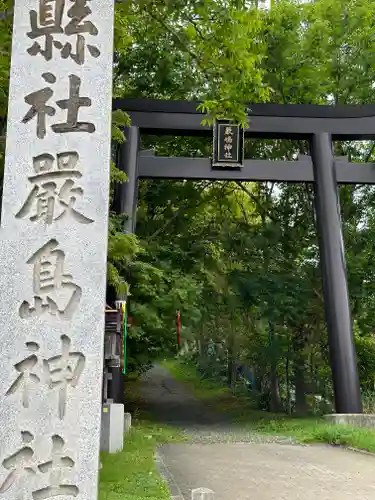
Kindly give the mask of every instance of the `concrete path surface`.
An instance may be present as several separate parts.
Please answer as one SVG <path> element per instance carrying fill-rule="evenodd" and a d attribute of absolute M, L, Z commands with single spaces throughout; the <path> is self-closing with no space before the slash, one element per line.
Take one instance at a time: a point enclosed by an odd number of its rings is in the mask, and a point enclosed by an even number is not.
<path fill-rule="evenodd" d="M 233 443 L 229 444 L 216 444 L 166 445 L 158 451 L 170 476 L 169 480 L 178 485 L 179 493 L 175 492 L 175 499 L 190 500 L 192 489 L 203 487 L 209 488 L 215 492 L 215 500 L 371 500 L 375 499 L 375 457 L 328 446 L 301 446 L 272 443 L 263 444 L 251 443 Z"/>
<path fill-rule="evenodd" d="M 158 467 L 168 482 L 173 500 L 190 500 L 192 489 L 204 487 L 215 491 L 215 500 L 344 500 L 375 500 L 375 457 L 364 454 L 328 446 L 306 446 L 296 445 L 289 439 L 254 434 L 247 430 L 232 426 L 228 421 L 208 410 L 163 368 L 157 365 L 143 376 L 142 393 L 146 408 L 157 421 L 184 428 L 191 438 L 191 443 L 166 445 L 158 449 Z"/>

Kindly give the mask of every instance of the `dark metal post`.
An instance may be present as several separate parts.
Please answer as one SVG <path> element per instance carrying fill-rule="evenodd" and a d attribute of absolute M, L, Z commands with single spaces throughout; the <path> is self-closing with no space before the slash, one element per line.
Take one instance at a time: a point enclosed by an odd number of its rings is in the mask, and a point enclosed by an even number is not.
<path fill-rule="evenodd" d="M 127 182 L 118 185 L 116 191 L 116 212 L 119 214 L 126 214 L 128 217 L 123 226 L 123 232 L 131 234 L 135 232 L 138 183 L 138 161 L 140 138 L 139 128 L 133 126 L 125 130 L 125 142 L 120 145 L 117 168 L 125 172 L 128 178 Z M 112 396 L 115 403 L 124 403 L 124 378 L 120 364 L 112 368 Z M 117 297 L 122 301 L 127 297 Z M 121 331 L 120 335 L 124 334 Z M 121 341 L 118 345 L 121 346 Z"/>
<path fill-rule="evenodd" d="M 140 139 L 139 127 L 132 126 L 125 131 L 126 140 L 120 147 L 118 162 L 118 168 L 125 172 L 129 180 L 119 186 L 119 213 L 124 213 L 128 215 L 128 218 L 124 225 L 123 229 L 125 233 L 134 233 L 136 222 L 136 210 L 138 186 L 138 162 Z"/>
<path fill-rule="evenodd" d="M 362 413 L 362 408 L 360 388 L 354 342 L 349 298 L 339 202 L 331 137 L 327 132 L 313 135 L 311 142 L 311 149 L 314 171 L 316 213 L 319 241 L 325 305 L 335 399 L 336 413 Z"/>

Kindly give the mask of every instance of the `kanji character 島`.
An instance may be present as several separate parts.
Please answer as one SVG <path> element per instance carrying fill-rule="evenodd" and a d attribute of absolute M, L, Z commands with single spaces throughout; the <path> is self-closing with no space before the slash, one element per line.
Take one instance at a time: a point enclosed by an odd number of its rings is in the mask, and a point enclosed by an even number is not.
<path fill-rule="evenodd" d="M 36 252 L 26 263 L 34 265 L 33 276 L 34 306 L 32 306 L 25 300 L 21 305 L 19 311 L 20 317 L 24 319 L 34 316 L 40 316 L 47 313 L 53 316 L 57 316 L 64 320 L 70 320 L 79 304 L 82 294 L 82 289 L 78 285 L 74 283 L 71 275 L 64 273 L 65 254 L 62 250 L 58 248 L 59 244 L 55 239 L 51 239 Z M 65 307 L 59 307 L 57 301 L 60 299 L 65 301 Z M 59 297 L 59 294 L 64 296 L 63 299 Z"/>

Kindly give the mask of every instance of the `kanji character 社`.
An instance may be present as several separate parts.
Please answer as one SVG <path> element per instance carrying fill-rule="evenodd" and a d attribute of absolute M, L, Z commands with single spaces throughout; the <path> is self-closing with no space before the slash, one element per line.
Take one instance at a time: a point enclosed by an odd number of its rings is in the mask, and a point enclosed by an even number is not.
<path fill-rule="evenodd" d="M 12 487 L 17 480 L 24 480 L 31 475 L 35 475 L 37 472 L 37 465 L 35 459 L 34 450 L 31 446 L 32 441 L 34 440 L 34 436 L 29 431 L 23 431 L 21 434 L 23 447 L 7 458 L 2 461 L 2 466 L 10 472 L 4 481 L 0 486 L 0 493 L 4 493 Z"/>
<path fill-rule="evenodd" d="M 55 133 L 80 132 L 94 133 L 96 129 L 93 123 L 85 122 L 79 122 L 78 119 L 79 107 L 90 107 L 92 103 L 91 99 L 88 97 L 80 97 L 79 92 L 80 91 L 81 79 L 75 75 L 70 75 L 69 78 L 70 85 L 69 90 L 69 98 L 67 99 L 57 101 L 57 105 L 62 109 L 67 109 L 67 122 L 52 125 L 52 128 Z"/>
<path fill-rule="evenodd" d="M 26 263 L 33 265 L 33 279 L 34 305 L 32 306 L 25 300 L 21 305 L 19 310 L 20 318 L 25 319 L 34 316 L 40 316 L 47 313 L 53 316 L 57 316 L 64 320 L 70 320 L 78 306 L 82 295 L 82 290 L 78 285 L 74 283 L 71 275 L 64 273 L 65 254 L 62 250 L 58 248 L 59 244 L 55 239 L 51 239 L 37 251 L 34 254 Z M 58 300 L 66 302 L 65 307 L 59 307 L 57 302 Z M 62 300 L 60 295 L 63 295 Z"/>
<path fill-rule="evenodd" d="M 78 115 L 80 107 L 91 107 L 92 102 L 89 97 L 81 97 L 79 94 L 81 83 L 81 79 L 75 75 L 69 75 L 69 99 L 57 100 L 57 105 L 62 109 L 67 111 L 67 118 L 66 122 L 51 125 L 52 130 L 56 133 L 83 132 L 91 133 L 95 132 L 96 128 L 94 124 L 89 122 L 82 122 L 78 121 Z M 55 116 L 56 110 L 52 107 L 47 105 L 47 101 L 53 96 L 53 90 L 49 86 L 28 95 L 24 98 L 25 102 L 31 106 L 29 110 L 22 120 L 25 125 L 35 117 L 37 118 L 37 137 L 43 139 L 46 134 L 46 116 Z M 41 76 L 50 84 L 56 83 L 56 77 L 51 73 L 45 73 Z"/>
<path fill-rule="evenodd" d="M 16 482 L 19 482 L 19 491 L 26 490 L 30 491 L 33 500 L 43 500 L 60 496 L 67 496 L 76 497 L 79 493 L 79 488 L 73 484 L 64 484 L 62 476 L 66 474 L 66 469 L 72 470 L 75 465 L 74 460 L 69 456 L 65 450 L 65 441 L 60 435 L 56 434 L 49 438 L 52 442 L 52 447 L 50 456 L 46 461 L 39 463 L 36 458 L 38 449 L 34 443 L 33 447 L 34 435 L 28 431 L 21 432 L 23 446 L 16 452 L 2 461 L 2 466 L 10 472 L 1 486 L 0 484 L 0 494 L 6 492 L 12 488 Z M 48 486 L 38 489 L 35 482 L 42 478 L 45 473 L 49 475 L 47 484 Z M 14 498 L 22 498 L 17 492 L 14 492 Z M 45 479 L 42 483 L 46 484 Z M 29 480 L 35 478 L 32 482 Z"/>
<path fill-rule="evenodd" d="M 37 137 L 42 140 L 46 134 L 46 116 L 55 116 L 56 110 L 52 107 L 47 105 L 47 101 L 53 96 L 53 90 L 49 87 L 44 87 L 44 88 L 28 95 L 24 98 L 25 102 L 31 106 L 28 112 L 22 120 L 22 123 L 26 124 L 35 117 L 37 118 Z M 56 77 L 50 73 L 44 73 L 42 76 L 45 81 L 49 83 L 56 83 Z"/>
<path fill-rule="evenodd" d="M 38 465 L 38 470 L 43 474 L 49 474 L 49 485 L 46 487 L 32 492 L 32 496 L 34 500 L 44 500 L 59 496 L 67 496 L 76 497 L 79 493 L 79 489 L 76 485 L 70 484 L 62 484 L 63 469 L 73 469 L 75 465 L 74 460 L 64 451 L 65 447 L 65 440 L 60 436 L 56 434 L 52 436 L 52 448 L 50 460 Z"/>
<path fill-rule="evenodd" d="M 64 219 L 70 216 L 78 222 L 84 224 L 88 224 L 94 222 L 79 212 L 74 208 L 77 197 L 83 195 L 83 189 L 79 186 L 75 186 L 75 179 L 79 179 L 82 175 L 80 171 L 75 168 L 79 160 L 79 156 L 77 152 L 65 152 L 57 155 L 57 170 L 53 170 L 55 159 L 52 155 L 45 153 L 33 158 L 33 166 L 36 174 L 28 178 L 33 187 L 28 197 L 20 210 L 16 215 L 17 218 L 23 218 L 28 216 L 32 222 L 43 220 L 47 225 L 51 225 L 55 221 Z M 57 207 L 62 209 L 58 215 L 55 214 Z"/>

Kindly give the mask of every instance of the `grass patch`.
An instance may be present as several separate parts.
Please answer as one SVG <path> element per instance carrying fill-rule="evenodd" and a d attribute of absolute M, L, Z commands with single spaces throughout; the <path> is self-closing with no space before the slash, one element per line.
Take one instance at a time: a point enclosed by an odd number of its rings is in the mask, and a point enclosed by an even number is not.
<path fill-rule="evenodd" d="M 204 379 L 199 374 L 194 366 L 175 360 L 162 362 L 176 379 L 185 384 L 190 391 L 199 399 L 217 411 L 226 413 L 233 424 L 265 435 L 274 435 L 293 438 L 299 443 L 325 443 L 333 445 L 339 445 L 364 450 L 375 453 L 375 430 L 348 426 L 327 424 L 323 418 L 305 418 L 289 417 L 284 414 L 274 414 L 254 409 L 253 400 L 243 395 L 234 396 L 230 390 L 213 381 Z"/>
<path fill-rule="evenodd" d="M 253 428 L 260 433 L 282 436 L 289 436 L 294 438 L 301 443 L 326 443 L 332 445 L 337 445 L 355 448 L 375 453 L 375 431 L 371 429 L 350 427 L 349 425 L 336 425 L 328 424 L 322 419 L 316 419 L 288 418 L 284 417 L 277 420 L 270 420 L 256 423 Z"/>
<path fill-rule="evenodd" d="M 124 450 L 117 454 L 101 454 L 102 468 L 100 472 L 99 495 L 99 500 L 170 500 L 170 494 L 167 486 L 157 470 L 154 459 L 157 446 L 165 443 L 180 442 L 186 440 L 181 432 L 167 426 L 154 425 L 146 421 L 141 421 L 136 424 L 125 437 Z"/>

